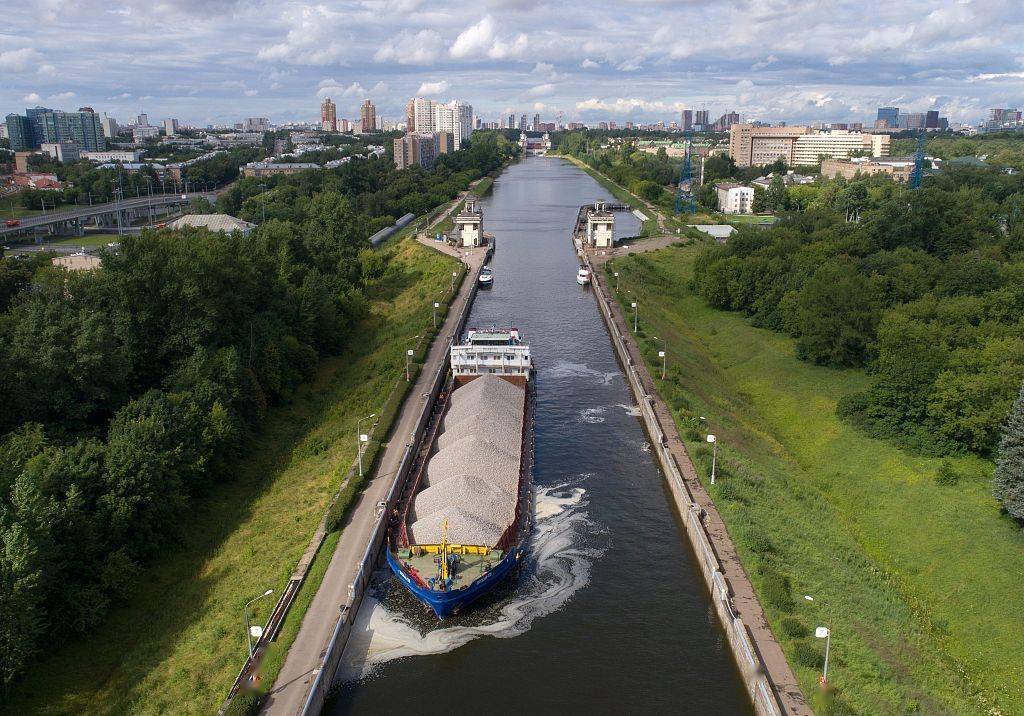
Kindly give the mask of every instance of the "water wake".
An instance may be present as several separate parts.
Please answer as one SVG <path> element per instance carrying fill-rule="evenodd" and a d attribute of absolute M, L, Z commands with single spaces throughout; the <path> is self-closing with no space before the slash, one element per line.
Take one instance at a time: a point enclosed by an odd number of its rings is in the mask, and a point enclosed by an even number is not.
<path fill-rule="evenodd" d="M 586 364 L 563 361 L 558 361 L 549 367 L 540 369 L 540 373 L 547 379 L 560 379 L 578 377 L 588 377 L 597 378 L 602 385 L 610 385 L 614 378 L 621 376 L 619 371 L 607 373 L 590 368 Z"/>
<path fill-rule="evenodd" d="M 580 410 L 579 422 L 595 424 L 605 422 L 603 415 L 606 411 L 606 407 L 598 407 L 594 408 L 587 408 Z"/>
<path fill-rule="evenodd" d="M 376 668 L 389 661 L 405 657 L 449 652 L 479 637 L 512 638 L 527 631 L 535 619 L 557 610 L 590 581 L 591 563 L 603 553 L 603 548 L 579 546 L 584 534 L 596 531 L 586 512 L 586 492 L 582 487 L 562 486 L 537 489 L 535 503 L 536 522 L 520 577 L 509 602 L 496 605 L 493 615 L 487 608 L 480 611 L 488 616 L 482 623 L 444 627 L 425 631 L 406 613 L 388 608 L 381 600 L 381 592 L 367 594 L 355 622 L 339 667 L 338 681 L 350 681 L 371 676 Z M 381 582 L 390 581 L 390 573 L 381 573 Z M 417 605 L 417 616 L 422 615 L 421 606 Z"/>

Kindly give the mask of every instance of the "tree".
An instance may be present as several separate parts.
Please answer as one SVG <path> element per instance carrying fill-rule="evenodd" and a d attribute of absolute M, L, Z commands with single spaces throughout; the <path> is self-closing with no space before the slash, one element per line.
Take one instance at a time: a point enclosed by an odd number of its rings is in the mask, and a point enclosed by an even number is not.
<path fill-rule="evenodd" d="M 778 175 L 773 177 L 765 194 L 764 198 L 767 210 L 773 212 L 781 212 L 788 209 L 788 203 L 787 190 L 782 176 Z"/>
<path fill-rule="evenodd" d="M 993 494 L 1000 502 L 1004 510 L 1017 520 L 1024 520 L 1024 386 L 1023 384 L 1003 427 L 993 481 Z"/>
<path fill-rule="evenodd" d="M 878 312 L 869 292 L 869 285 L 865 278 L 841 264 L 829 263 L 821 267 L 799 292 L 792 323 L 798 330 L 797 351 L 798 357 L 822 364 L 836 366 L 854 366 L 864 364 L 873 348 Z"/>

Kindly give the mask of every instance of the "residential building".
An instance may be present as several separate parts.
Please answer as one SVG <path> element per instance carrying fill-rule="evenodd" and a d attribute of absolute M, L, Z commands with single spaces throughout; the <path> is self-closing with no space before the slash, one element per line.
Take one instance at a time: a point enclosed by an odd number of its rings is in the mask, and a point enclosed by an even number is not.
<path fill-rule="evenodd" d="M 406 132 L 412 132 L 416 131 L 415 118 L 415 99 L 411 98 L 407 103 L 406 108 Z"/>
<path fill-rule="evenodd" d="M 452 134 L 455 149 L 460 149 L 464 142 L 468 141 L 473 130 L 472 123 L 472 106 L 456 100 L 446 104 L 434 104 L 434 119 L 432 132 L 448 132 Z M 417 130 L 419 134 L 426 130 Z"/>
<path fill-rule="evenodd" d="M 691 131 L 693 127 L 693 111 L 689 109 L 686 109 L 681 111 L 681 121 L 680 125 L 683 132 Z"/>
<path fill-rule="evenodd" d="M 939 129 L 939 114 L 937 110 L 928 110 L 925 114 L 925 129 Z"/>
<path fill-rule="evenodd" d="M 312 169 L 320 169 L 319 165 L 312 163 L 284 163 L 262 162 L 252 162 L 242 167 L 241 172 L 243 176 L 256 178 L 280 175 L 289 175 Z"/>
<path fill-rule="evenodd" d="M 522 131 L 528 130 L 527 121 L 527 115 L 523 113 L 520 117 L 518 128 Z"/>
<path fill-rule="evenodd" d="M 450 138 L 446 140 L 450 145 L 451 141 L 449 133 L 427 133 L 417 132 L 407 134 L 394 140 L 394 160 L 397 169 L 404 169 L 414 165 L 419 165 L 427 169 L 431 169 L 441 149 L 441 136 L 445 135 Z"/>
<path fill-rule="evenodd" d="M 338 121 L 338 131 L 344 133 L 352 133 L 353 129 L 353 124 L 347 119 L 343 118 Z"/>
<path fill-rule="evenodd" d="M 454 135 L 450 132 L 442 131 L 435 133 L 436 137 L 437 155 L 446 154 L 454 152 L 456 149 L 454 139 Z"/>
<path fill-rule="evenodd" d="M 413 106 L 413 126 L 407 128 L 407 132 L 427 133 L 431 133 L 435 131 L 435 109 L 436 103 L 432 100 L 424 98 L 416 98 L 412 100 Z"/>
<path fill-rule="evenodd" d="M 40 147 L 41 151 L 57 161 L 61 163 L 72 163 L 79 160 L 79 152 L 78 145 L 73 142 L 60 142 L 58 143 L 43 143 Z"/>
<path fill-rule="evenodd" d="M 827 159 L 822 161 L 821 168 L 821 176 L 828 178 L 842 177 L 848 179 L 852 179 L 858 175 L 867 176 L 878 174 L 886 174 L 891 176 L 896 182 L 907 183 L 914 168 L 914 159 L 884 158 L 880 159 L 854 158 L 852 159 Z"/>
<path fill-rule="evenodd" d="M 126 163 L 139 162 L 144 153 L 142 150 L 108 150 L 97 152 L 81 152 L 80 157 L 87 160 L 100 163 Z"/>
<path fill-rule="evenodd" d="M 732 125 L 740 123 L 740 115 L 735 112 L 727 112 L 720 117 L 711 127 L 711 131 L 720 132 L 729 131 Z"/>
<path fill-rule="evenodd" d="M 171 137 L 177 134 L 178 126 L 178 120 L 173 118 L 168 118 L 163 120 L 163 132 L 166 137 Z"/>
<path fill-rule="evenodd" d="M 719 211 L 729 214 L 748 214 L 753 212 L 754 188 L 732 183 L 716 183 L 715 187 L 717 195 Z"/>
<path fill-rule="evenodd" d="M 106 141 L 99 118 L 90 107 L 82 107 L 76 112 L 57 111 L 41 107 L 26 110 L 26 116 L 8 115 L 7 122 L 12 148 L 16 151 L 38 148 L 42 144 L 61 144 L 71 142 L 77 145 L 80 150 L 98 151 L 106 148 Z"/>
<path fill-rule="evenodd" d="M 701 131 L 706 130 L 710 124 L 709 119 L 709 110 L 696 110 L 694 118 L 695 130 L 698 126 Z"/>
<path fill-rule="evenodd" d="M 376 107 L 370 99 L 365 99 L 360 107 L 360 117 L 361 133 L 372 133 L 376 131 L 377 124 Z"/>
<path fill-rule="evenodd" d="M 786 163 L 797 166 L 808 166 L 818 164 L 822 157 L 833 158 L 847 158 L 858 152 L 867 152 L 873 157 L 885 156 L 889 154 L 891 139 L 888 134 L 873 134 L 854 132 L 843 130 L 835 130 L 824 132 L 815 132 L 801 135 L 796 138 L 792 160 Z"/>
<path fill-rule="evenodd" d="M 324 131 L 333 132 L 338 131 L 336 111 L 336 106 L 330 97 L 326 97 L 321 104 L 321 127 Z"/>
<path fill-rule="evenodd" d="M 539 113 L 535 113 L 533 118 L 532 129 L 535 133 L 540 131 L 540 117 Z"/>
<path fill-rule="evenodd" d="M 120 127 L 115 119 L 105 115 L 101 120 L 101 127 L 105 138 L 110 139 L 116 138 L 120 131 Z"/>
<path fill-rule="evenodd" d="M 136 126 L 149 126 L 148 118 L 147 114 L 143 112 L 138 115 L 137 116 Z"/>
<path fill-rule="evenodd" d="M 762 127 L 748 124 L 734 124 L 730 127 L 729 148 L 728 153 L 737 165 L 741 167 L 768 164 L 780 158 L 790 165 L 795 163 L 796 138 L 811 132 L 811 128 L 804 126 L 782 127 Z"/>
<path fill-rule="evenodd" d="M 813 176 L 798 174 L 792 170 L 788 170 L 786 174 L 778 175 L 770 173 L 765 176 L 757 178 L 751 182 L 751 186 L 767 190 L 776 176 L 781 176 L 785 186 L 811 184 L 815 182 L 817 178 Z"/>
<path fill-rule="evenodd" d="M 264 132 L 240 132 L 229 133 L 218 135 L 207 135 L 205 142 L 208 146 L 225 146 L 229 147 L 238 146 L 257 146 L 261 144 L 264 136 Z"/>
<path fill-rule="evenodd" d="M 29 171 L 29 160 L 33 152 L 29 151 L 15 151 L 14 155 L 15 159 L 15 174 L 27 174 Z"/>
<path fill-rule="evenodd" d="M 264 132 L 269 131 L 270 127 L 269 119 L 261 117 L 251 117 L 246 119 L 243 125 L 242 130 L 246 132 Z"/>
<path fill-rule="evenodd" d="M 511 129 L 515 129 L 515 118 L 514 114 L 509 114 L 505 121 L 504 128 Z"/>

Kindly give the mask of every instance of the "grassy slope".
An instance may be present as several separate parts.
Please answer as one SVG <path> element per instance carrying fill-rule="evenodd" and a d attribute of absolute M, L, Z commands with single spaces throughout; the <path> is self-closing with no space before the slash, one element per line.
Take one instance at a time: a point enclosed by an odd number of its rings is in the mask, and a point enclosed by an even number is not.
<path fill-rule="evenodd" d="M 408 239 L 398 248 L 402 271 L 377 289 L 371 316 L 360 326 L 349 350 L 343 356 L 324 360 L 314 381 L 299 390 L 291 403 L 273 411 L 238 466 L 236 479 L 198 500 L 183 529 L 182 542 L 144 572 L 130 604 L 117 608 L 87 640 L 77 641 L 37 664 L 6 707 L 13 713 L 125 713 L 214 713 L 243 662 L 246 648 L 241 605 L 270 586 L 279 592 L 304 550 L 331 497 L 354 459 L 356 418 L 377 411 L 404 369 L 404 347 L 431 322 L 430 301 L 449 286 L 453 261 Z M 329 537 L 314 569 L 320 575 L 337 536 Z M 263 621 L 276 600 L 272 597 L 255 605 L 256 620 Z M 284 628 L 282 641 L 293 638 L 299 622 L 294 614 Z M 313 593 L 306 589 L 299 601 L 307 604 Z"/>
<path fill-rule="evenodd" d="M 953 461 L 964 477 L 958 486 L 942 487 L 933 480 L 939 461 L 909 455 L 880 440 L 869 439 L 835 417 L 835 404 L 841 396 L 864 387 L 869 378 L 859 371 L 839 371 L 810 365 L 795 359 L 791 339 L 749 326 L 741 315 L 710 310 L 686 288 L 697 249 L 687 246 L 619 260 L 613 267 L 621 273 L 621 289 L 639 292 L 645 332 L 667 339 L 672 376 L 659 388 L 666 397 L 676 393 L 688 401 L 694 414 L 710 417 L 710 430 L 719 435 L 719 458 L 726 477 L 711 489 L 763 598 L 766 579 L 758 565 L 772 563 L 790 576 L 790 598 L 762 600 L 807 693 L 814 692 L 817 672 L 812 663 L 823 645 L 812 638 L 785 638 L 780 620 L 788 611 L 810 629 L 831 615 L 834 635 L 830 677 L 846 702 L 862 713 L 970 713 L 995 708 L 1002 713 L 1024 713 L 1024 532 L 1000 515 L 990 493 L 991 464 L 971 457 Z M 705 478 L 709 461 L 704 443 L 689 443 Z M 807 592 L 816 596 L 815 605 L 801 599 Z"/>

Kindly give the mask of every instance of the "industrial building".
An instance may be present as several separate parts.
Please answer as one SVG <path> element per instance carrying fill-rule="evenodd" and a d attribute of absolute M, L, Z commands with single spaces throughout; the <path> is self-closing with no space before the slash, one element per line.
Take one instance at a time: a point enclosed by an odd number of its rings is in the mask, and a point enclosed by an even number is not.
<path fill-rule="evenodd" d="M 587 215 L 586 239 L 589 245 L 598 248 L 611 248 L 614 242 L 614 226 L 615 222 L 614 213 L 607 206 L 605 202 L 597 201 Z"/>

